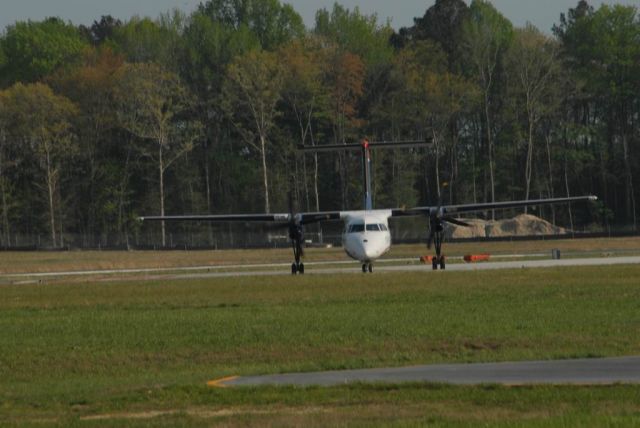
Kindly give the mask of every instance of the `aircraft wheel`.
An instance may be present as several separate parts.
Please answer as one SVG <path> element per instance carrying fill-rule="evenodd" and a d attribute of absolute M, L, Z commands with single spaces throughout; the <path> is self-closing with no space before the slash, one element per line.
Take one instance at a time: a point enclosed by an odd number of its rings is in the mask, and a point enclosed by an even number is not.
<path fill-rule="evenodd" d="M 369 263 L 368 266 L 368 271 L 369 273 L 373 273 L 373 267 L 372 263 Z"/>
<path fill-rule="evenodd" d="M 363 263 L 362 266 L 362 272 L 365 273 L 367 272 L 367 264 Z"/>
<path fill-rule="evenodd" d="M 440 261 L 440 268 L 441 270 L 445 270 L 446 269 L 445 258 L 444 256 L 441 256 Z"/>
<path fill-rule="evenodd" d="M 437 257 L 434 257 L 432 260 L 432 266 L 433 270 L 437 270 L 438 268 L 438 261 Z"/>
<path fill-rule="evenodd" d="M 304 274 L 305 272 L 305 268 L 303 263 L 301 263 L 298 268 L 298 272 L 301 274 Z"/>
<path fill-rule="evenodd" d="M 298 272 L 298 267 L 294 262 L 291 267 L 291 271 L 292 275 L 296 275 Z"/>

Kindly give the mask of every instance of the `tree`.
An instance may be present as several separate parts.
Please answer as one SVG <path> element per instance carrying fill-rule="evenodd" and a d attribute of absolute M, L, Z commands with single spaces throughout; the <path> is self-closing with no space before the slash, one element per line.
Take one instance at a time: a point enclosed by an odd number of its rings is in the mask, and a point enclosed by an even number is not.
<path fill-rule="evenodd" d="M 281 4 L 279 0 L 209 0 L 199 6 L 198 12 L 208 17 L 214 22 L 218 22 L 236 30 L 240 30 L 244 27 L 249 29 L 258 39 L 262 48 L 268 50 L 272 50 L 294 38 L 304 37 L 305 29 L 301 16 L 288 4 Z"/>
<path fill-rule="evenodd" d="M 255 50 L 237 58 L 229 65 L 227 73 L 227 80 L 223 89 L 226 111 L 239 134 L 247 144 L 259 152 L 262 165 L 262 174 L 265 212 L 269 213 L 271 209 L 269 191 L 267 159 L 267 146 L 270 132 L 274 126 L 275 120 L 279 113 L 276 107 L 282 96 L 283 79 L 284 75 L 282 67 L 276 55 L 265 51 Z"/>
<path fill-rule="evenodd" d="M 156 167 L 158 176 L 160 216 L 165 216 L 165 172 L 178 159 L 193 148 L 193 143 L 200 135 L 200 124 L 185 116 L 193 102 L 192 97 L 180 81 L 177 75 L 167 71 L 158 65 L 141 63 L 142 64 L 127 64 L 120 69 L 117 76 L 116 96 L 118 119 L 121 126 L 136 137 L 153 143 L 153 150 L 141 146 L 140 151 L 146 157 L 152 160 Z M 166 247 L 166 231 L 164 222 L 161 223 L 162 245 Z"/>
<path fill-rule="evenodd" d="M 213 173 L 211 166 L 218 154 L 221 159 L 220 146 L 224 131 L 222 100 L 222 89 L 228 64 L 236 57 L 260 46 L 258 39 L 247 26 L 242 26 L 237 29 L 230 25 L 220 21 L 219 17 L 207 15 L 202 5 L 191 17 L 184 33 L 185 47 L 182 71 L 184 79 L 198 99 L 198 106 L 195 110 L 205 127 L 205 137 L 202 141 L 202 149 L 205 155 L 201 157 L 203 168 L 207 212 L 212 212 L 214 204 L 212 179 Z M 213 242 L 211 227 L 209 227 L 210 242 Z M 211 150 L 213 146 L 219 150 Z M 222 164 L 229 165 L 228 161 Z"/>
<path fill-rule="evenodd" d="M 76 107 L 69 99 L 55 95 L 48 86 L 38 83 L 26 85 L 18 83 L 0 94 L 0 115 L 7 126 L 12 138 L 20 142 L 24 149 L 32 154 L 43 175 L 49 211 L 49 227 L 53 246 L 63 245 L 62 236 L 57 233 L 58 225 L 62 231 L 60 220 L 56 221 L 56 206 L 59 199 L 59 187 L 61 172 L 64 162 L 68 159 L 73 149 L 72 118 L 79 113 Z"/>
<path fill-rule="evenodd" d="M 360 57 L 349 52 L 336 51 L 329 59 L 329 69 L 326 76 L 330 97 L 330 122 L 334 144 L 345 144 L 359 139 L 359 129 L 362 125 L 362 119 L 360 118 L 358 106 L 364 92 L 365 65 Z M 344 153 L 339 153 L 338 163 L 341 191 L 341 205 L 344 210 L 349 206 L 350 185 L 349 174 Z"/>
<path fill-rule="evenodd" d="M 282 48 L 280 52 L 285 69 L 283 96 L 293 112 L 299 131 L 299 141 L 301 145 L 316 145 L 316 133 L 320 121 L 328 116 L 329 102 L 328 89 L 324 84 L 323 79 L 327 69 L 327 54 L 319 45 L 320 41 L 313 38 L 305 40 L 295 40 Z M 314 152 L 313 177 L 314 209 L 320 212 L 320 203 L 318 181 L 318 156 Z M 306 157 L 303 164 L 305 173 L 304 177 L 305 189 L 307 186 Z M 307 191 L 307 210 L 311 209 Z"/>
<path fill-rule="evenodd" d="M 80 32 L 84 35 L 87 40 L 95 46 L 101 45 L 112 38 L 117 29 L 122 26 L 122 22 L 110 15 L 103 15 L 99 21 L 94 21 L 91 27 L 80 26 Z"/>
<path fill-rule="evenodd" d="M 0 244 L 5 245 L 9 245 L 10 228 L 9 221 L 9 193 L 10 183 L 6 175 L 6 171 L 11 165 L 9 150 L 10 143 L 8 134 L 10 124 L 8 121 L 9 118 L 6 111 L 6 106 L 3 106 L 3 99 L 0 93 L 0 199 L 1 205 L 0 238 Z"/>
<path fill-rule="evenodd" d="M 51 73 L 59 67 L 71 64 L 80 59 L 83 51 L 87 45 L 76 28 L 57 18 L 49 18 L 41 22 L 18 22 L 7 28 L 6 33 L 0 41 L 0 49 L 4 54 L 5 60 L 0 62 L 0 85 L 9 86 L 16 82 L 28 83 L 37 81 Z"/>
<path fill-rule="evenodd" d="M 88 234 L 96 234 L 101 229 L 107 229 L 111 226 L 115 226 L 115 230 L 122 232 L 123 221 L 121 213 L 115 220 L 108 217 L 109 205 L 121 206 L 123 202 L 120 197 L 116 204 L 111 198 L 114 187 L 122 188 L 122 183 L 129 173 L 124 168 L 119 175 L 111 175 L 108 171 L 119 168 L 109 165 L 114 161 L 109 157 L 110 152 L 122 153 L 118 148 L 119 144 L 114 144 L 113 132 L 118 126 L 116 113 L 115 90 L 118 72 L 124 63 L 123 58 L 106 47 L 87 51 L 83 65 L 69 72 L 55 74 L 50 80 L 53 87 L 59 92 L 64 94 L 74 102 L 82 111 L 76 121 L 76 131 L 79 138 L 78 162 L 74 170 L 82 177 L 72 183 L 78 202 L 84 205 L 77 216 Z"/>
<path fill-rule="evenodd" d="M 440 201 L 442 185 L 440 164 L 442 155 L 448 150 L 452 159 L 449 184 L 452 189 L 455 180 L 457 143 L 458 137 L 452 124 L 457 121 L 460 114 L 470 110 L 476 102 L 477 88 L 461 76 L 450 73 L 447 69 L 446 53 L 433 41 L 413 42 L 398 56 L 397 65 L 403 77 L 403 99 L 400 108 L 405 117 L 410 118 L 413 128 L 420 138 L 429 137 L 435 149 L 434 164 L 436 196 Z"/>
<path fill-rule="evenodd" d="M 357 55 L 369 66 L 390 62 L 393 56 L 393 49 L 389 41 L 393 31 L 388 23 L 379 25 L 376 15 L 363 15 L 357 6 L 351 11 L 335 2 L 331 13 L 324 8 L 316 12 L 314 33 L 331 41 L 342 51 Z"/>
<path fill-rule="evenodd" d="M 513 35 L 513 29 L 511 23 L 505 18 L 488 2 L 484 0 L 473 0 L 469 10 L 469 17 L 463 25 L 463 44 L 465 48 L 465 53 L 469 67 L 472 71 L 472 76 L 482 90 L 483 123 L 486 151 L 488 160 L 490 188 L 490 201 L 495 203 L 496 195 L 494 134 L 493 123 L 493 102 L 496 97 L 494 92 L 498 69 L 502 61 L 502 57 L 511 42 Z"/>
<path fill-rule="evenodd" d="M 579 112 L 581 125 L 597 128 L 596 138 L 592 139 L 589 149 L 594 150 L 597 159 L 601 186 L 600 192 L 606 204 L 619 207 L 618 214 L 631 220 L 637 228 L 635 178 L 638 153 L 634 151 L 637 138 L 638 92 L 640 88 L 640 43 L 640 19 L 636 8 L 631 6 L 603 6 L 595 12 L 586 2 L 581 1 L 576 8 L 569 11 L 568 17 L 562 16 L 560 25 L 553 28 L 562 44 L 563 60 L 575 79 L 585 88 L 583 98 L 573 107 Z M 624 189 L 624 197 L 615 197 L 619 189 Z M 613 172 L 617 170 L 624 171 L 622 175 Z"/>
<path fill-rule="evenodd" d="M 545 114 L 551 113 L 553 109 L 558 107 L 557 94 L 554 90 L 553 82 L 559 78 L 559 64 L 557 58 L 557 45 L 538 30 L 529 24 L 523 29 L 516 30 L 514 40 L 507 54 L 507 65 L 508 73 L 512 80 L 514 98 L 519 99 L 526 118 L 526 142 L 527 152 L 525 166 L 525 199 L 529 200 L 533 170 L 534 142 L 538 124 Z"/>
<path fill-rule="evenodd" d="M 402 28 L 397 35 L 393 39 L 398 46 L 404 46 L 413 41 L 432 40 L 438 43 L 447 54 L 449 59 L 449 65 L 458 60 L 457 55 L 460 52 L 458 48 L 462 34 L 462 27 L 469 14 L 469 8 L 463 0 L 436 0 L 435 4 L 427 10 L 422 18 L 414 18 L 414 26 L 407 28 Z"/>
<path fill-rule="evenodd" d="M 590 65 L 589 82 L 593 87 L 599 106 L 606 110 L 601 113 L 607 125 L 606 134 L 609 139 L 609 145 L 616 147 L 622 152 L 622 168 L 624 172 L 625 204 L 626 217 L 631 219 L 636 230 L 637 228 L 637 207 L 633 168 L 637 163 L 635 148 L 633 142 L 637 142 L 637 119 L 640 112 L 638 106 L 638 95 L 640 88 L 640 17 L 635 7 L 618 5 L 611 7 L 604 4 L 593 16 L 592 25 L 593 55 Z"/>
<path fill-rule="evenodd" d="M 175 10 L 173 14 L 162 15 L 159 20 L 155 21 L 148 18 L 133 17 L 126 24 L 114 28 L 111 45 L 115 51 L 124 55 L 129 63 L 158 63 L 168 70 L 177 73 L 180 67 L 178 63 L 182 56 L 182 42 L 181 35 L 186 19 L 181 12 Z"/>

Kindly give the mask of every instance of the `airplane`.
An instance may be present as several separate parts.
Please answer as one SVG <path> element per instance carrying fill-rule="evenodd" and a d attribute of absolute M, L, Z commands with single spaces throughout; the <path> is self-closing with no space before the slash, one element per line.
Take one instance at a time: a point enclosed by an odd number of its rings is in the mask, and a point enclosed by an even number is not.
<path fill-rule="evenodd" d="M 289 213 L 269 214 L 195 215 L 188 216 L 140 217 L 141 221 L 163 222 L 183 221 L 204 222 L 250 222 L 273 223 L 277 227 L 288 229 L 293 251 L 294 261 L 291 266 L 292 275 L 305 274 L 305 267 L 302 261 L 304 254 L 304 227 L 310 224 L 328 221 L 344 221 L 344 230 L 342 236 L 343 249 L 349 257 L 361 263 L 363 273 L 373 273 L 373 263 L 390 250 L 392 243 L 388 219 L 400 217 L 424 216 L 429 218 L 429 233 L 427 243 L 428 248 L 435 247 L 435 255 L 432 259 L 432 270 L 446 269 L 446 259 L 442 252 L 444 237 L 444 225 L 448 223 L 466 227 L 471 226 L 453 215 L 476 213 L 505 209 L 545 205 L 562 204 L 597 200 L 597 196 L 587 196 L 490 203 L 480 203 L 460 205 L 441 205 L 410 208 L 380 209 L 373 209 L 371 185 L 371 150 L 385 148 L 422 147 L 431 145 L 425 141 L 385 142 L 370 142 L 365 138 L 360 144 L 323 145 L 300 147 L 302 152 L 330 152 L 342 150 L 360 150 L 362 159 L 364 204 L 364 209 L 356 211 L 294 212 L 290 194 Z"/>

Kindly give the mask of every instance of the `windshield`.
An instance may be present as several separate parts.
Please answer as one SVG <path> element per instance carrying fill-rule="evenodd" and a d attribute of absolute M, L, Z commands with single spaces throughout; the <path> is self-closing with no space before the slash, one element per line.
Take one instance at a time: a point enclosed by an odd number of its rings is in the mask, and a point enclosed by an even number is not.
<path fill-rule="evenodd" d="M 352 224 L 349 228 L 348 234 L 349 233 L 359 233 L 364 232 L 365 228 L 365 225 L 363 224 Z"/>
<path fill-rule="evenodd" d="M 384 224 L 378 224 L 372 223 L 370 224 L 356 223 L 348 226 L 347 233 L 362 233 L 366 231 L 369 232 L 373 232 L 388 231 L 388 227 Z"/>

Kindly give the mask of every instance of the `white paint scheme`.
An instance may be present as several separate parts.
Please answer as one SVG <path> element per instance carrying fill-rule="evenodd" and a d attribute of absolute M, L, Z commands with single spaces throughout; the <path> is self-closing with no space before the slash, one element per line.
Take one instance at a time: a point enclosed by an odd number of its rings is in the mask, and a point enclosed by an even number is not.
<path fill-rule="evenodd" d="M 345 226 L 342 237 L 343 247 L 348 256 L 363 263 L 371 263 L 388 252 L 391 246 L 391 236 L 388 221 L 392 214 L 392 210 L 372 210 L 370 211 L 351 211 L 341 213 L 341 217 L 345 224 Z M 351 226 L 364 225 L 363 231 L 350 232 Z M 382 230 L 367 230 L 367 225 L 373 225 L 369 228 L 377 229 L 376 225 L 383 225 Z"/>

